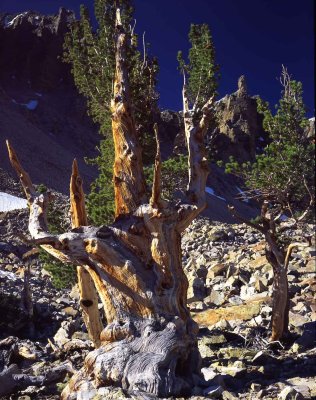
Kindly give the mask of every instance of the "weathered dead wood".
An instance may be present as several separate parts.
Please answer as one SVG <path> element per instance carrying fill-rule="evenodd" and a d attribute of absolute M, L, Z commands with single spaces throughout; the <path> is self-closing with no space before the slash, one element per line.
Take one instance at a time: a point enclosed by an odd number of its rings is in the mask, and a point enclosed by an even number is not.
<path fill-rule="evenodd" d="M 152 195 L 150 201 L 150 205 L 155 208 L 159 208 L 161 205 L 161 161 L 160 144 L 158 132 L 158 127 L 155 123 L 154 127 L 156 143 L 157 148 L 156 152 L 154 168 L 154 175 L 152 189 Z"/>
<path fill-rule="evenodd" d="M 128 74 L 126 62 L 127 57 L 126 53 L 128 37 L 123 28 L 120 16 L 120 10 L 117 8 L 116 29 L 117 33 L 116 48 L 116 66 L 114 86 L 114 95 L 111 103 L 112 117 L 112 127 L 115 153 L 114 170 L 115 211 L 116 217 L 120 215 L 127 214 L 134 212 L 139 205 L 146 201 L 146 186 L 143 171 L 141 149 L 138 142 L 136 129 L 132 106 L 130 100 L 130 94 Z"/>
<path fill-rule="evenodd" d="M 35 376 L 24 373 L 16 364 L 12 364 L 7 368 L 0 372 L 0 396 L 6 396 L 11 394 L 18 390 L 23 390 L 30 386 L 42 386 L 46 384 L 51 384 L 51 383 L 60 381 L 64 379 L 67 373 L 73 374 L 75 371 L 70 361 L 68 361 L 56 367 L 51 369 L 46 372 L 45 375 L 41 375 Z"/>
<path fill-rule="evenodd" d="M 90 338 L 93 342 L 96 348 L 100 346 L 101 342 L 100 337 L 103 328 L 98 307 L 98 296 L 92 279 L 89 273 L 89 267 L 78 265 L 77 270 L 78 284 L 80 296 L 80 305 L 82 309 L 82 315 Z M 77 228 L 81 226 L 85 226 L 88 224 L 85 206 L 85 198 L 82 185 L 82 180 L 79 174 L 78 165 L 76 159 L 74 159 L 72 167 L 72 173 L 70 183 L 70 202 L 71 206 L 70 208 L 71 214 L 72 228 Z"/>
<path fill-rule="evenodd" d="M 182 268 L 181 245 L 181 233 L 205 206 L 205 185 L 208 172 L 203 147 L 203 140 L 211 114 L 213 98 L 203 108 L 200 120 L 196 122 L 192 115 L 185 115 L 187 127 L 186 135 L 189 152 L 189 173 L 188 202 L 175 205 L 161 200 L 160 171 L 161 166 L 158 134 L 154 183 L 150 201 L 146 196 L 141 156 L 129 93 L 127 68 L 125 64 L 127 36 L 122 28 L 119 10 L 117 14 L 116 61 L 112 123 L 115 151 L 114 177 L 116 212 L 116 220 L 111 226 L 96 228 L 82 225 L 69 232 L 59 235 L 50 235 L 45 224 L 37 230 L 32 227 L 38 225 L 37 219 L 45 216 L 45 205 L 35 208 L 34 204 L 38 204 L 41 195 L 34 192 L 30 204 L 30 230 L 33 241 L 40 240 L 43 247 L 60 260 L 88 268 L 101 299 L 108 324 L 101 333 L 101 346 L 87 356 L 83 368 L 71 380 L 63 392 L 63 399 L 69 399 L 83 391 L 109 385 L 120 386 L 131 392 L 145 393 L 157 397 L 189 395 L 194 385 L 203 382 L 200 369 L 201 361 L 197 345 L 197 324 L 192 320 L 187 305 L 187 294 L 188 282 Z M 19 172 L 22 168 L 19 163 L 13 163 L 13 167 Z M 28 188 L 32 183 L 21 180 L 23 187 Z M 82 207 L 78 205 L 76 213 L 81 214 Z"/>

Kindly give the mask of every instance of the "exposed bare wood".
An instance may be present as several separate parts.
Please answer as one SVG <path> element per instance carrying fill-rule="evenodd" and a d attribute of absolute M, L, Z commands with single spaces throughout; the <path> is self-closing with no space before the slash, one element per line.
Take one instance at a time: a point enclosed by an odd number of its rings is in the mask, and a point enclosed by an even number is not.
<path fill-rule="evenodd" d="M 71 380 L 63 392 L 62 399 L 81 398 L 84 392 L 104 386 L 120 386 L 126 390 L 155 397 L 188 396 L 195 384 L 204 381 L 201 372 L 201 361 L 197 344 L 198 327 L 191 317 L 187 305 L 187 294 L 188 282 L 182 267 L 181 246 L 181 232 L 205 206 L 205 186 L 208 170 L 203 148 L 203 141 L 212 112 L 213 99 L 208 100 L 198 121 L 188 109 L 185 115 L 187 145 L 189 150 L 189 172 L 188 203 L 168 203 L 161 200 L 161 165 L 158 135 L 154 183 L 150 202 L 146 197 L 141 156 L 129 94 L 126 60 L 126 35 L 117 12 L 116 58 L 112 126 L 115 151 L 114 177 L 116 212 L 116 221 L 111 225 L 98 228 L 83 225 L 80 219 L 84 217 L 83 196 L 76 177 L 77 172 L 74 165 L 72 208 L 74 229 L 70 232 L 54 236 L 45 249 L 59 259 L 82 267 L 89 271 L 101 299 L 108 324 L 101 334 L 101 346 L 87 356 L 84 366 Z M 43 236 L 31 229 L 32 240 L 48 240 L 50 236 L 46 230 Z M 37 213 L 29 218 L 35 221 L 41 215 Z"/>
<path fill-rule="evenodd" d="M 89 267 L 85 267 L 80 265 L 77 268 L 78 285 L 80 296 L 80 303 L 82 310 L 82 315 L 90 338 L 94 343 L 96 348 L 100 346 L 101 342 L 100 337 L 103 328 L 98 307 L 98 296 L 92 279 L 89 274 Z M 87 216 L 85 206 L 85 198 L 82 183 L 83 183 L 79 173 L 77 161 L 74 159 L 72 167 L 72 173 L 70 183 L 70 204 L 72 228 L 76 228 L 87 225 Z"/>
<path fill-rule="evenodd" d="M 115 212 L 116 216 L 132 213 L 141 204 L 146 200 L 146 189 L 142 163 L 141 149 L 138 141 L 133 112 L 130 97 L 128 74 L 126 63 L 126 46 L 127 36 L 123 29 L 121 22 L 119 8 L 117 12 L 116 34 L 117 38 L 116 43 L 116 69 L 114 87 L 114 96 L 111 103 L 112 115 L 112 127 L 114 142 L 115 153 L 114 170 Z"/>
<path fill-rule="evenodd" d="M 8 151 L 10 162 L 13 168 L 16 172 L 19 178 L 25 193 L 27 199 L 30 204 L 31 199 L 36 193 L 36 191 L 27 172 L 23 169 L 14 149 L 13 148 L 10 144 L 8 140 L 6 140 L 6 143 Z"/>
<path fill-rule="evenodd" d="M 154 175 L 152 189 L 152 195 L 150 201 L 151 206 L 155 208 L 159 208 L 160 207 L 161 197 L 161 162 L 160 143 L 158 133 L 158 127 L 156 123 L 154 126 L 155 137 L 156 139 L 156 144 L 157 148 L 156 153 L 154 168 Z"/>
<path fill-rule="evenodd" d="M 88 225 L 87 218 L 85 207 L 85 198 L 82 183 L 82 179 L 79 173 L 77 160 L 75 158 L 72 165 L 72 173 L 70 183 L 70 207 L 72 227 L 75 228 L 80 226 L 84 226 Z"/>

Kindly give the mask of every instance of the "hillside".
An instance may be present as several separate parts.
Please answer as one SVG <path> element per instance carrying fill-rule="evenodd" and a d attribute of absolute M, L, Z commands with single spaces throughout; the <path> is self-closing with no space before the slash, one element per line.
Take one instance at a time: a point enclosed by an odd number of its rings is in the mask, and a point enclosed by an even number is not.
<path fill-rule="evenodd" d="M 154 110 L 153 120 L 158 122 L 158 136 L 151 150 L 155 155 L 143 169 L 138 138 L 142 118 L 135 118 L 135 97 L 130 94 L 132 85 L 130 58 L 136 38 L 130 34 L 132 15 L 124 2 L 108 1 L 98 3 L 105 19 L 103 34 L 110 25 L 110 35 L 94 41 L 84 58 L 85 79 L 94 65 L 105 67 L 95 57 L 105 40 L 115 45 L 115 77 L 111 96 L 112 130 L 115 153 L 113 171 L 115 219 L 94 227 L 86 211 L 84 194 L 98 174 L 96 168 L 86 164 L 85 158 L 96 157 L 99 139 L 98 128 L 88 115 L 86 102 L 75 87 L 69 65 L 62 62 L 64 36 L 75 21 L 74 13 L 64 8 L 50 17 L 30 10 L 17 15 L 0 14 L 0 400 L 154 400 L 158 399 L 201 400 L 295 400 L 316 400 L 316 289 L 315 268 L 316 258 L 312 160 L 315 120 L 306 120 L 300 84 L 292 80 L 283 66 L 284 90 L 281 97 L 284 107 L 276 117 L 266 110 L 265 117 L 257 111 L 258 96 L 249 93 L 245 75 L 239 78 L 234 92 L 214 101 L 212 38 L 207 24 L 191 26 L 189 64 L 182 68 L 184 76 L 193 77 L 193 85 L 183 85 L 184 111 Z M 241 163 L 259 160 L 251 181 L 242 175 L 258 201 L 247 197 L 242 179 L 224 172 L 223 164 L 232 157 Z M 78 40 L 85 46 L 89 41 L 85 32 Z M 99 67 L 88 89 L 98 80 Z M 11 141 L 7 150 L 4 139 Z"/>

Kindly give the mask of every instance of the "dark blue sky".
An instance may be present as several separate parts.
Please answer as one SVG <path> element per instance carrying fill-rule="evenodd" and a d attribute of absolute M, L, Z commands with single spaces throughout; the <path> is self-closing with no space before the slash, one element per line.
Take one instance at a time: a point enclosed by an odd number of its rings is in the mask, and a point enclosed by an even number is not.
<path fill-rule="evenodd" d="M 313 0 L 300 1 L 296 0 L 135 0 L 137 25 L 135 30 L 140 34 L 146 30 L 146 40 L 150 42 L 152 54 L 158 55 L 160 66 L 159 88 L 161 96 L 160 104 L 162 108 L 181 109 L 181 79 L 177 70 L 176 54 L 179 49 L 186 50 L 188 46 L 187 34 L 191 23 L 208 23 L 211 29 L 217 53 L 217 61 L 221 67 L 221 78 L 219 90 L 221 97 L 236 90 L 238 77 L 244 73 L 247 79 L 249 92 L 253 94 L 259 94 L 273 105 L 279 99 L 280 87 L 278 80 L 282 64 L 286 65 L 293 78 L 303 82 L 304 98 L 310 116 L 314 115 L 314 49 Z M 55 13 L 61 5 L 78 12 L 81 2 L 92 8 L 93 0 L 0 0 L 0 12 L 19 12 L 31 9 L 45 13 Z"/>

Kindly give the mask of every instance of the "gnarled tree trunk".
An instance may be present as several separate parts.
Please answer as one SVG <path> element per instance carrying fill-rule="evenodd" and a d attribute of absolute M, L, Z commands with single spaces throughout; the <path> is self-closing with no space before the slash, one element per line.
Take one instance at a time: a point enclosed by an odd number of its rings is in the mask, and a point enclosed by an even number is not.
<path fill-rule="evenodd" d="M 115 152 L 114 177 L 116 212 L 115 222 L 110 226 L 98 228 L 87 226 L 76 227 L 70 232 L 59 235 L 48 234 L 46 222 L 46 211 L 49 194 L 37 194 L 29 177 L 20 164 L 12 147 L 8 144 L 11 163 L 19 174 L 30 206 L 30 216 L 29 229 L 34 241 L 60 260 L 82 266 L 91 275 L 103 304 L 108 324 L 100 335 L 101 346 L 88 355 L 82 368 L 71 380 L 63 392 L 63 399 L 73 398 L 76 393 L 110 385 L 119 386 L 131 392 L 142 392 L 161 397 L 188 395 L 194 385 L 201 381 L 200 360 L 196 337 L 198 330 L 197 324 L 192 320 L 186 305 L 188 282 L 181 265 L 181 233 L 205 207 L 205 185 L 207 169 L 203 153 L 203 139 L 210 116 L 211 100 L 203 110 L 201 121 L 187 129 L 187 142 L 189 150 L 189 195 L 190 202 L 171 205 L 160 198 L 160 164 L 159 141 L 157 133 L 157 152 L 153 187 L 150 200 L 146 195 L 140 148 L 138 143 L 128 85 L 128 77 L 125 64 L 127 36 L 123 30 L 118 11 L 117 15 L 116 72 L 112 105 Z"/>
<path fill-rule="evenodd" d="M 269 213 L 267 200 L 262 204 L 261 213 L 261 224 L 255 224 L 239 215 L 233 207 L 229 206 L 229 209 L 233 216 L 237 218 L 240 221 L 245 223 L 263 234 L 266 242 L 265 249 L 266 258 L 272 267 L 273 271 L 272 313 L 271 322 L 271 334 L 270 341 L 277 341 L 283 338 L 288 333 L 289 323 L 289 301 L 288 280 L 287 275 L 289 262 L 291 254 L 294 248 L 299 247 L 303 247 L 307 245 L 303 243 L 292 243 L 285 250 L 277 240 L 276 224 L 273 216 Z"/>

